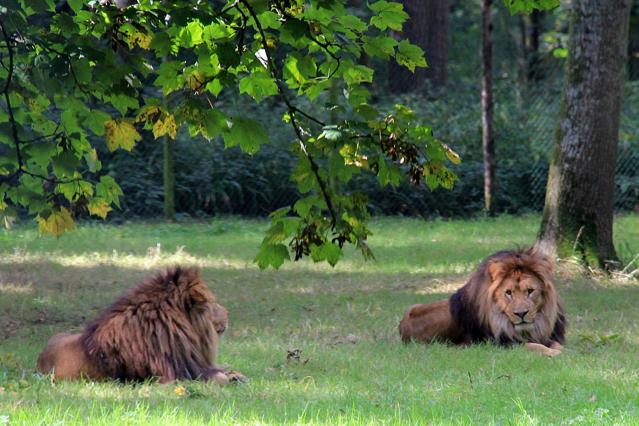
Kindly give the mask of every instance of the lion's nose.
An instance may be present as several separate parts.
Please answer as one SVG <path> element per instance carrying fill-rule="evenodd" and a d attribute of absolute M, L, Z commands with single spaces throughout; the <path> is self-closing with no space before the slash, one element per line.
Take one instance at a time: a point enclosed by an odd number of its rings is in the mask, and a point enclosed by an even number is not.
<path fill-rule="evenodd" d="M 516 313 L 514 314 L 521 318 L 522 322 L 523 321 L 526 315 L 529 311 L 527 310 L 523 311 L 513 312 Z"/>

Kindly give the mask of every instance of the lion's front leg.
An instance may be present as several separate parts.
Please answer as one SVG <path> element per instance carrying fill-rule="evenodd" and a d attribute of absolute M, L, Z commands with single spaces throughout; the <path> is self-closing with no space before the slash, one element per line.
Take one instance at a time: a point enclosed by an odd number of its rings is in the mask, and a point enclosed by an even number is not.
<path fill-rule="evenodd" d="M 246 382 L 247 378 L 242 374 L 238 372 L 234 371 L 227 371 L 217 368 L 210 368 L 201 378 L 206 381 L 212 380 L 220 384 L 224 385 L 235 382 Z"/>
<path fill-rule="evenodd" d="M 530 350 L 538 353 L 542 355 L 550 357 L 554 357 L 561 354 L 561 350 L 553 347 L 555 343 L 561 348 L 561 346 L 557 342 L 552 342 L 554 343 L 549 347 L 542 344 L 536 343 L 526 343 L 526 347 Z"/>

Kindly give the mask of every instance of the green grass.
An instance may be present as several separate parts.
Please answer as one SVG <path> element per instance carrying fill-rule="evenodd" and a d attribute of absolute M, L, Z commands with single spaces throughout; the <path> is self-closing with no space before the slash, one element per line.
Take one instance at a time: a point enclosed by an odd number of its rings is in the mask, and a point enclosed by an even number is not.
<path fill-rule="evenodd" d="M 364 263 L 355 251 L 348 251 L 337 268 L 305 262 L 287 265 L 278 271 L 259 271 L 251 262 L 267 223 L 232 219 L 196 224 L 133 223 L 119 226 L 87 224 L 59 239 L 41 238 L 31 226 L 0 232 L 0 424 L 280 424 L 284 423 L 349 424 L 548 424 L 637 424 L 639 417 L 639 283 L 593 279 L 562 266 L 558 275 L 558 287 L 566 302 L 569 321 L 568 343 L 563 355 L 549 360 L 520 348 L 507 349 L 484 345 L 460 348 L 441 345 L 401 345 L 397 332 L 398 321 L 408 305 L 445 298 L 465 281 L 468 274 L 483 257 L 499 249 L 531 244 L 538 225 L 537 216 L 520 218 L 502 217 L 488 220 L 428 222 L 408 219 L 376 219 L 372 225 L 375 235 L 369 240 L 378 260 Z M 115 383 L 55 383 L 34 373 L 35 358 L 51 334 L 65 330 L 78 330 L 121 292 L 151 272 L 176 262 L 201 265 L 205 280 L 230 312 L 231 326 L 222 340 L 220 361 L 248 375 L 250 383 L 225 387 L 204 383 L 122 385 Z M 618 218 L 615 227 L 619 252 L 627 261 L 639 251 L 639 215 Z M 287 350 L 301 349 L 301 361 L 287 361 Z M 175 393 L 177 385 L 186 387 L 185 396 Z"/>

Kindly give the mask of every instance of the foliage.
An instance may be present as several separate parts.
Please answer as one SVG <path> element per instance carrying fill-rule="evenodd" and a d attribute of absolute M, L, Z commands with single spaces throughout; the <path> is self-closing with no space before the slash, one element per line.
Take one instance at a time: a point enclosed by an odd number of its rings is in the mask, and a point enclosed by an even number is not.
<path fill-rule="evenodd" d="M 504 1 L 512 13 L 522 12 L 525 13 L 529 13 L 536 9 L 539 10 L 544 10 L 556 8 L 560 6 L 560 0 L 504 0 Z"/>
<path fill-rule="evenodd" d="M 0 140 L 5 146 L 0 168 L 0 207 L 6 217 L 14 206 L 24 206 L 41 224 L 40 230 L 58 235 L 72 227 L 71 212 L 105 217 L 113 205 L 118 206 L 121 190 L 115 182 L 104 183 L 96 147 L 103 138 L 109 151 L 132 149 L 147 129 L 157 138 L 166 135 L 175 139 L 179 127 L 186 126 L 191 136 L 222 137 L 227 148 L 236 146 L 253 155 L 270 139 L 262 123 L 242 115 L 230 115 L 215 103 L 222 92 L 249 95 L 256 103 L 275 97 L 287 107 L 283 118 L 293 128 L 297 143 L 292 149 L 299 159 L 291 175 L 303 197 L 291 207 L 273 212 L 272 225 L 255 260 L 263 267 L 278 265 L 292 253 L 296 259 L 309 255 L 315 260 L 335 263 L 345 243 L 355 244 L 367 258 L 371 254 L 365 243 L 368 234 L 366 196 L 342 191 L 354 176 L 364 172 L 375 174 L 381 185 L 397 185 L 403 177 L 415 185 L 424 180 L 429 188 L 451 188 L 456 178 L 446 164 L 459 162 L 459 156 L 435 137 L 410 109 L 400 105 L 385 113 L 368 103 L 374 70 L 359 61 L 363 53 L 386 60 L 392 58 L 410 70 L 427 65 L 420 48 L 404 40 L 398 42 L 389 35 L 389 30 L 400 31 L 408 16 L 399 3 L 379 0 L 368 5 L 370 16 L 364 20 L 350 13 L 340 0 L 307 1 L 247 0 L 201 2 L 195 6 L 189 1 L 162 2 L 143 0 L 123 9 L 110 2 L 64 2 L 57 6 L 52 0 L 7 0 L 0 11 L 3 111 L 0 115 Z M 313 101 L 332 87 L 342 87 L 343 96 L 333 108 L 344 112 L 337 122 L 326 122 L 299 107 L 299 99 Z M 510 2 L 513 11 L 529 9 L 530 2 Z M 550 7 L 548 0 L 536 0 L 537 7 Z"/>

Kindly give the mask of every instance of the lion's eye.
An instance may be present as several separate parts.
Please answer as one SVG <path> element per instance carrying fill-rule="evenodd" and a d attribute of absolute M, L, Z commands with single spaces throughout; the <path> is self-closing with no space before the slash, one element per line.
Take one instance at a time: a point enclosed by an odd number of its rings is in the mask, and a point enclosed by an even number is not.
<path fill-rule="evenodd" d="M 534 289 L 530 288 L 526 291 L 528 291 L 528 295 L 531 295 L 534 291 Z"/>
<path fill-rule="evenodd" d="M 508 296 L 512 296 L 512 291 L 510 290 L 506 290 L 505 294 Z"/>

